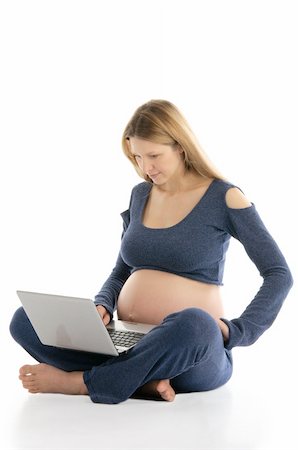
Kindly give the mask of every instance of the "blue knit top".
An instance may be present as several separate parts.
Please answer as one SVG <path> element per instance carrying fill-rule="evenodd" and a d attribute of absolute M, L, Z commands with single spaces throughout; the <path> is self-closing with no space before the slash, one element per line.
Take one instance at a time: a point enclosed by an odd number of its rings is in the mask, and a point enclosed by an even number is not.
<path fill-rule="evenodd" d="M 263 223 L 253 202 L 249 207 L 238 209 L 228 208 L 225 199 L 227 190 L 236 186 L 229 182 L 214 179 L 203 196 L 187 216 L 177 224 L 166 228 L 148 228 L 142 222 L 145 205 L 153 185 L 148 182 L 138 183 L 132 190 L 129 209 L 121 213 L 123 221 L 123 230 L 120 250 L 114 269 L 95 298 L 95 304 L 104 306 L 112 316 L 117 304 L 119 294 L 125 282 L 134 271 L 142 269 L 152 269 L 169 272 L 188 278 L 211 284 L 222 285 L 226 253 L 228 249 L 231 235 L 242 243 L 248 255 L 258 269 L 264 281 L 257 294 L 239 318 L 230 320 L 221 318 L 229 327 L 229 339 L 224 345 L 229 350 L 236 346 L 245 346 L 253 344 L 265 330 L 270 327 L 277 315 L 293 283 L 292 275 L 284 257 Z"/>

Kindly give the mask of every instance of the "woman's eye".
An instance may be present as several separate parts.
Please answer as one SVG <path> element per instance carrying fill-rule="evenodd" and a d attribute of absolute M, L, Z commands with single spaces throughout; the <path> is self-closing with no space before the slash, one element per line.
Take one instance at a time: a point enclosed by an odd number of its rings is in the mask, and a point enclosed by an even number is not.
<path fill-rule="evenodd" d="M 154 159 L 158 157 L 160 155 L 155 154 L 157 155 L 149 155 L 149 157 Z M 140 159 L 142 157 L 139 155 L 134 155 L 135 160 L 136 159 Z"/>

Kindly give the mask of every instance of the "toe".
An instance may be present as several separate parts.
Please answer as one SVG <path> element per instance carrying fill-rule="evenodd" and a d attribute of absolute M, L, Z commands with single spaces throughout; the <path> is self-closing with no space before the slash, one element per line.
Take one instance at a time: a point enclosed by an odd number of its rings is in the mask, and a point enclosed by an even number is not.
<path fill-rule="evenodd" d="M 31 365 L 25 365 L 21 367 L 19 371 L 20 376 L 23 375 L 27 375 L 32 373 L 33 366 Z"/>
<path fill-rule="evenodd" d="M 29 389 L 35 387 L 36 387 L 36 385 L 34 381 L 23 381 L 22 383 L 24 388 Z"/>
<path fill-rule="evenodd" d="M 175 394 L 172 392 L 167 392 L 166 396 L 166 400 L 169 401 L 173 401 L 175 397 Z"/>
<path fill-rule="evenodd" d="M 27 374 L 19 375 L 19 379 L 22 381 L 34 381 L 32 380 L 36 377 L 33 374 L 29 373 Z"/>
<path fill-rule="evenodd" d="M 170 384 L 171 383 L 167 380 L 163 380 L 158 384 L 157 389 L 160 395 L 164 400 L 169 401 L 173 401 L 175 397 L 175 392 Z"/>
<path fill-rule="evenodd" d="M 162 391 L 161 395 L 164 400 L 169 401 L 173 401 L 175 397 L 175 395 L 172 391 L 168 390 L 163 392 Z"/>
<path fill-rule="evenodd" d="M 34 394 L 41 392 L 36 388 L 32 388 L 27 390 L 29 391 L 27 392 Z"/>

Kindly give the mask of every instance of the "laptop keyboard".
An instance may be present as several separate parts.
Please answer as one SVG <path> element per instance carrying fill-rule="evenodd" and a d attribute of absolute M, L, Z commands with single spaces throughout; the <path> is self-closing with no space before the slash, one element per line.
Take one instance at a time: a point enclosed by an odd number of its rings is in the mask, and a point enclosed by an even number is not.
<path fill-rule="evenodd" d="M 128 347 L 130 347 L 136 344 L 145 334 L 133 331 L 124 331 L 108 330 L 110 336 L 115 346 Z"/>

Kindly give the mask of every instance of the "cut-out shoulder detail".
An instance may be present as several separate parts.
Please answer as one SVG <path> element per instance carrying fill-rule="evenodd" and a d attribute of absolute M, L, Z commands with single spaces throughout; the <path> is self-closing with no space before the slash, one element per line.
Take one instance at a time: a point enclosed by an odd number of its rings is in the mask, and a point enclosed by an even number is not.
<path fill-rule="evenodd" d="M 227 206 L 230 208 L 235 209 L 241 209 L 246 208 L 252 206 L 252 204 L 246 197 L 239 188 L 235 187 L 234 187 L 227 190 L 225 198 Z"/>

